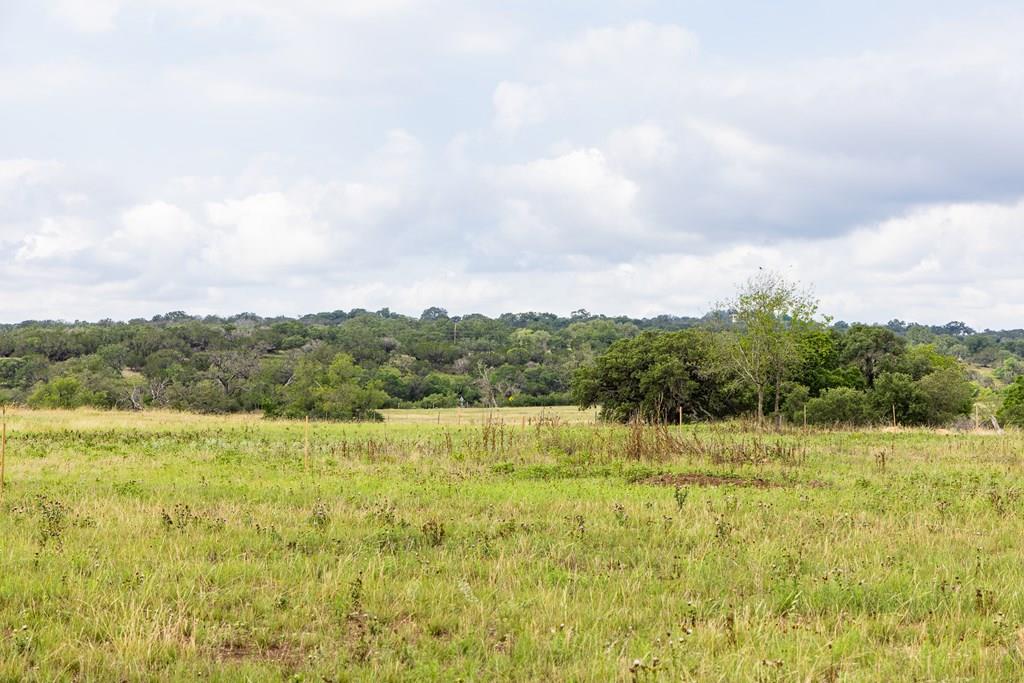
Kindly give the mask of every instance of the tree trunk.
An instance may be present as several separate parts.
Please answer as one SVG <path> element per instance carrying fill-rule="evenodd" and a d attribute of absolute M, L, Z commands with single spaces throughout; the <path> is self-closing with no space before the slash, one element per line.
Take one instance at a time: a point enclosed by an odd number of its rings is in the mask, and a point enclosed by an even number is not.
<path fill-rule="evenodd" d="M 775 423 L 776 431 L 781 431 L 781 414 L 780 410 L 781 388 L 781 381 L 777 381 L 775 386 L 774 407 Z"/>
<path fill-rule="evenodd" d="M 757 390 L 757 424 L 759 428 L 763 426 L 764 416 L 764 385 L 758 385 Z"/>

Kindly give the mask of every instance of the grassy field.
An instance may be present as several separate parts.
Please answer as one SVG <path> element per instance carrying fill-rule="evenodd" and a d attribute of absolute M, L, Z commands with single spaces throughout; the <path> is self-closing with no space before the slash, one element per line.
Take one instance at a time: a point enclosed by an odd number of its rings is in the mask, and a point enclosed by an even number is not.
<path fill-rule="evenodd" d="M 515 424 L 528 425 L 541 421 L 549 421 L 553 419 L 565 424 L 593 424 L 597 419 L 597 409 L 583 410 L 573 406 L 557 406 L 540 408 L 529 407 L 519 408 L 500 408 L 422 409 L 398 409 L 382 411 L 386 422 L 397 424 L 402 423 L 456 425 L 482 424 L 489 421 L 500 421 L 510 425 Z"/>
<path fill-rule="evenodd" d="M 17 412 L 10 416 L 6 487 L 0 507 L 0 680 L 177 680 L 882 681 L 1018 681 L 1024 679 L 1023 439 L 1020 434 L 965 434 L 910 431 L 750 433 L 735 425 L 652 429 L 594 425 L 593 415 L 559 412 L 499 414 L 467 425 L 465 413 L 391 415 L 383 425 L 313 424 L 306 458 L 303 425 L 244 416 L 217 418 L 165 413 Z"/>

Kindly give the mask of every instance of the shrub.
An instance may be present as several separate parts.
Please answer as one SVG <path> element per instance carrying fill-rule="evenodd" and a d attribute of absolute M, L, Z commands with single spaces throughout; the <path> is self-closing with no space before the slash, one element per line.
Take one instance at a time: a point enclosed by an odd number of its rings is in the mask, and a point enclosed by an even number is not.
<path fill-rule="evenodd" d="M 716 351 L 713 336 L 695 329 L 671 333 L 644 333 L 632 339 L 617 341 L 591 365 L 581 368 L 574 377 L 572 392 L 575 401 L 583 408 L 600 405 L 603 418 L 624 422 L 634 417 L 657 422 L 671 422 L 676 420 L 679 406 L 692 418 L 700 419 L 720 417 L 738 413 L 739 401 L 728 377 L 723 375 L 714 355 Z"/>
<path fill-rule="evenodd" d="M 807 402 L 808 423 L 828 425 L 840 424 L 861 425 L 870 422 L 872 413 L 867 394 L 844 386 L 825 390 L 820 396 Z"/>
<path fill-rule="evenodd" d="M 947 424 L 959 416 L 970 414 L 977 389 L 970 383 L 961 367 L 953 366 L 938 370 L 920 379 L 917 384 L 920 392 L 924 399 L 927 410 L 924 422 L 931 425 Z"/>
<path fill-rule="evenodd" d="M 444 408 L 452 408 L 458 406 L 458 398 L 452 394 L 432 393 L 419 401 L 418 404 L 421 408 L 431 409 Z"/>
<path fill-rule="evenodd" d="M 798 423 L 802 422 L 804 409 L 810 399 L 810 389 L 802 384 L 788 383 L 783 387 L 784 397 L 781 407 L 782 412 L 785 418 L 792 423 Z"/>
<path fill-rule="evenodd" d="M 97 405 L 101 404 L 101 398 L 96 393 L 91 391 L 75 376 L 57 377 L 39 386 L 33 393 L 29 399 L 29 405 L 33 407 L 71 409 L 89 405 Z"/>
<path fill-rule="evenodd" d="M 1002 424 L 1020 427 L 1024 427 L 1024 377 L 1019 377 L 1006 389 L 1003 404 L 997 414 L 997 418 Z"/>
<path fill-rule="evenodd" d="M 894 407 L 896 420 L 901 424 L 914 425 L 927 423 L 929 411 L 927 403 L 928 399 L 912 376 L 906 373 L 894 372 L 885 372 L 878 377 L 869 395 L 876 419 L 881 422 L 888 422 L 892 420 Z"/>

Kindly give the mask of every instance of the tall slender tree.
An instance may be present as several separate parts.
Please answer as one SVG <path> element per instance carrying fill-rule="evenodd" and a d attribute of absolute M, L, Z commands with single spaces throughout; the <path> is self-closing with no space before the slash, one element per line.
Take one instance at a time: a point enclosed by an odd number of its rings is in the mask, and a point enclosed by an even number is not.
<path fill-rule="evenodd" d="M 757 399 L 756 414 L 759 426 L 764 424 L 765 405 L 770 391 L 774 394 L 773 411 L 777 427 L 781 421 L 780 405 L 783 381 L 800 363 L 800 339 L 816 325 L 814 318 L 818 310 L 818 302 L 811 292 L 771 271 L 762 271 L 742 284 L 733 298 L 718 306 L 729 315 L 731 331 L 724 337 L 726 349 L 725 356 L 738 374 L 754 391 Z"/>

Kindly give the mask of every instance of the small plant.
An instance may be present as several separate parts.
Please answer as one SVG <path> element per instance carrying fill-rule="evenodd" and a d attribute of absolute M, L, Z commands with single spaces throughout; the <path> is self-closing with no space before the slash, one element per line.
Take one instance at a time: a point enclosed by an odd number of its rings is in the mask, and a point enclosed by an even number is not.
<path fill-rule="evenodd" d="M 376 504 L 371 512 L 371 515 L 387 526 L 395 525 L 398 521 L 396 512 L 396 508 L 394 504 L 387 501 Z"/>
<path fill-rule="evenodd" d="M 315 528 L 322 530 L 327 528 L 330 523 L 330 517 L 328 509 L 325 503 L 321 500 L 317 500 L 314 504 L 309 519 L 309 523 Z"/>
<path fill-rule="evenodd" d="M 429 520 L 420 528 L 429 545 L 433 547 L 438 547 L 443 543 L 446 533 L 445 527 L 443 523 L 435 520 Z"/>
<path fill-rule="evenodd" d="M 38 537 L 39 546 L 45 546 L 52 542 L 60 546 L 63 532 L 66 528 L 69 511 L 66 505 L 59 500 L 41 494 L 35 501 L 40 518 L 40 527 Z"/>
<path fill-rule="evenodd" d="M 988 491 L 988 500 L 994 511 L 1001 516 L 1006 516 L 1010 511 L 1020 496 L 1019 491 L 1013 488 L 1002 490 L 995 486 Z"/>
<path fill-rule="evenodd" d="M 613 509 L 614 514 L 617 521 L 621 526 L 625 526 L 628 520 L 628 515 L 626 511 L 624 506 L 620 503 L 615 503 Z"/>
<path fill-rule="evenodd" d="M 570 535 L 581 539 L 585 534 L 586 530 L 586 521 L 583 515 L 578 514 L 574 516 L 572 521 L 574 525 Z"/>
<path fill-rule="evenodd" d="M 165 510 L 161 510 L 161 524 L 168 530 L 173 529 L 184 530 L 196 522 L 199 518 L 192 510 L 189 505 L 179 503 L 174 506 L 173 511 L 169 513 Z"/>
<path fill-rule="evenodd" d="M 350 612 L 359 612 L 362 608 L 362 598 L 364 585 L 362 577 L 362 574 L 358 574 L 349 584 L 349 595 L 351 602 Z"/>
<path fill-rule="evenodd" d="M 678 486 L 676 486 L 674 490 L 674 499 L 677 505 L 677 507 L 681 512 L 684 508 L 689 494 L 689 489 Z"/>
<path fill-rule="evenodd" d="M 875 452 L 875 463 L 876 467 L 880 472 L 884 472 L 886 469 L 886 467 L 888 452 L 886 449 L 881 449 Z"/>
<path fill-rule="evenodd" d="M 715 524 L 715 536 L 719 541 L 724 541 L 728 540 L 735 527 L 729 519 L 724 515 L 716 517 Z"/>
<path fill-rule="evenodd" d="M 114 483 L 113 488 L 114 492 L 125 497 L 138 497 L 143 493 L 143 489 L 140 483 L 133 479 L 124 482 Z"/>
<path fill-rule="evenodd" d="M 516 533 L 522 527 L 516 521 L 515 519 L 507 519 L 499 523 L 494 533 L 494 537 L 503 539 L 510 537 Z"/>

